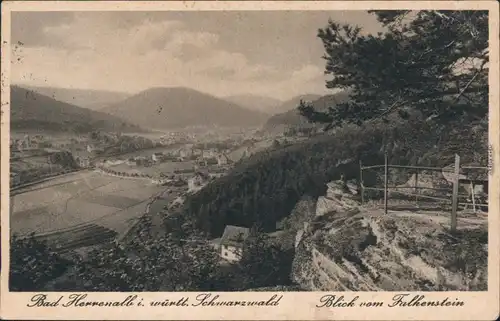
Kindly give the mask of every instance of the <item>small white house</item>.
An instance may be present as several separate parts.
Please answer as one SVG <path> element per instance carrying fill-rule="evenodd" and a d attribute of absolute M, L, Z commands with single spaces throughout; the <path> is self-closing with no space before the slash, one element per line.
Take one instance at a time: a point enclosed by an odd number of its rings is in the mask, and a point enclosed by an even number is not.
<path fill-rule="evenodd" d="M 169 209 L 176 208 L 174 207 L 179 207 L 183 205 L 185 200 L 185 197 L 181 196 L 179 196 L 171 202 L 168 206 Z"/>
<path fill-rule="evenodd" d="M 244 241 L 248 238 L 250 230 L 248 228 L 229 225 L 225 228 L 223 235 L 220 240 L 220 254 L 222 258 L 227 260 L 231 262 L 236 262 L 240 260 L 242 256 Z"/>
<path fill-rule="evenodd" d="M 101 148 L 99 148 L 91 144 L 90 144 L 88 145 L 87 145 L 86 149 L 88 153 L 90 153 L 99 154 L 103 152 L 103 149 Z"/>
<path fill-rule="evenodd" d="M 216 157 L 217 156 L 217 152 L 213 149 L 209 149 L 207 150 L 203 150 L 202 154 L 202 158 L 207 159 L 211 159 Z"/>
<path fill-rule="evenodd" d="M 228 157 L 224 154 L 220 154 L 218 155 L 217 156 L 217 162 L 218 166 L 224 166 L 230 163 L 230 161 Z"/>
<path fill-rule="evenodd" d="M 160 162 L 164 160 L 164 154 L 160 152 L 156 152 L 152 154 L 152 161 L 155 162 Z"/>
<path fill-rule="evenodd" d="M 179 156 L 183 158 L 188 158 L 192 156 L 192 149 L 186 147 L 179 150 Z"/>
<path fill-rule="evenodd" d="M 77 161 L 79 166 L 82 168 L 86 168 L 90 167 L 90 159 L 87 157 L 83 156 L 81 157 L 77 157 Z"/>
<path fill-rule="evenodd" d="M 196 192 L 202 188 L 207 184 L 210 179 L 209 175 L 202 172 L 197 172 L 194 176 L 188 179 L 188 188 L 190 192 Z"/>
<path fill-rule="evenodd" d="M 192 155 L 198 157 L 202 155 L 203 154 L 203 150 L 198 148 L 194 148 L 192 151 Z"/>

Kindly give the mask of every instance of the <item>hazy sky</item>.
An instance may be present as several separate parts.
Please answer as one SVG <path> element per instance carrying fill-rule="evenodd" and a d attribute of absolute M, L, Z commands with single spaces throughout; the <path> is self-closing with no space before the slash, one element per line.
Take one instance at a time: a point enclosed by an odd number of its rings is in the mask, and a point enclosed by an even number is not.
<path fill-rule="evenodd" d="M 318 29 L 327 25 L 328 19 L 359 25 L 366 32 L 375 33 L 383 29 L 373 16 L 363 11 L 245 11 L 192 12 L 12 12 L 12 83 L 71 88 L 100 89 L 134 93 L 152 87 L 186 86 L 219 96 L 249 93 L 283 99 L 306 93 L 326 93 L 322 42 L 316 35 Z"/>

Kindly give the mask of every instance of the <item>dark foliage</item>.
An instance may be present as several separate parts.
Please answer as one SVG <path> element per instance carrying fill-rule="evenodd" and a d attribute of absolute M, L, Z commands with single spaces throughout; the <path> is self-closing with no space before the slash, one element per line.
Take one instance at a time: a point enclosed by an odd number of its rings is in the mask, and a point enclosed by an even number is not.
<path fill-rule="evenodd" d="M 248 289 L 278 285 L 291 285 L 290 275 L 294 253 L 293 248 L 289 249 L 285 249 L 277 243 L 272 241 L 266 234 L 260 233 L 254 233 L 247 241 L 244 247 L 242 259 L 238 262 L 239 274 L 243 289 Z"/>
<path fill-rule="evenodd" d="M 50 281 L 63 274 L 72 263 L 53 253 L 46 243 L 38 240 L 33 236 L 25 238 L 20 238 L 14 235 L 10 244 L 10 266 L 9 287 L 11 291 L 38 291 L 46 285 Z"/>
<path fill-rule="evenodd" d="M 195 230 L 189 220 L 177 213 L 164 217 L 164 226 L 155 231 L 149 217 L 142 218 L 135 230 L 134 236 L 122 244 L 113 243 L 94 249 L 84 257 L 74 256 L 70 259 L 65 259 L 50 250 L 45 243 L 37 240 L 33 237 L 26 239 L 13 238 L 11 242 L 11 252 L 10 287 L 12 291 L 189 291 L 227 291 L 242 290 L 266 286 L 288 285 L 293 253 L 274 242 L 263 234 L 256 234 L 246 242 L 243 259 L 236 265 L 220 265 L 220 258 L 203 234 Z"/>
<path fill-rule="evenodd" d="M 314 123 L 328 123 L 332 121 L 331 115 L 327 113 L 330 108 L 334 108 L 337 104 L 349 101 L 349 94 L 346 90 L 338 93 L 321 97 L 311 101 L 304 99 L 299 100 L 293 109 L 291 109 L 286 112 L 275 115 L 269 118 L 265 126 L 265 128 L 269 129 L 276 126 L 285 125 L 293 130 L 295 129 L 299 130 L 303 128 L 307 130 L 317 127 Z M 297 110 L 297 104 L 304 106 L 304 110 Z"/>
<path fill-rule="evenodd" d="M 387 26 L 388 31 L 377 35 L 362 35 L 360 28 L 329 21 L 328 26 L 319 30 L 318 35 L 325 46 L 326 74 L 333 76 L 326 84 L 327 88 L 350 90 L 350 101 L 337 105 L 326 112 L 316 112 L 303 103 L 299 108 L 303 115 L 315 122 L 338 126 L 345 122 L 350 122 L 360 124 L 365 121 L 385 117 L 393 113 L 404 118 L 409 110 L 416 110 L 422 113 L 425 119 L 430 118 L 442 123 L 447 123 L 454 120 L 476 121 L 486 117 L 488 110 L 488 11 L 374 11 L 380 21 Z"/>
<path fill-rule="evenodd" d="M 59 151 L 61 152 L 56 152 L 49 155 L 48 159 L 51 164 L 56 164 L 60 165 L 64 168 L 76 169 L 78 166 L 71 152 L 67 151 Z"/>

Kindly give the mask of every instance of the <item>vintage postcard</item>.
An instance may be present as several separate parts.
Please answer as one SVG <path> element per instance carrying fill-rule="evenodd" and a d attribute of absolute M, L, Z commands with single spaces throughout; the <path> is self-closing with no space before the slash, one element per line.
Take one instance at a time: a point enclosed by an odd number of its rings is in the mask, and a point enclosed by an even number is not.
<path fill-rule="evenodd" d="M 2 3 L 1 56 L 1 318 L 11 320 L 425 320 L 494 320 L 499 316 L 499 182 L 499 4 L 495 1 L 150 1 L 8 1 Z"/>

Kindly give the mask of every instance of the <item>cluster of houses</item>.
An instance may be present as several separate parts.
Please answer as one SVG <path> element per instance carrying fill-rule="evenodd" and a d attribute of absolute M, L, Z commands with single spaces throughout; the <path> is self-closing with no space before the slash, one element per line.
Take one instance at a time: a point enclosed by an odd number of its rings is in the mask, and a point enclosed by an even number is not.
<path fill-rule="evenodd" d="M 180 162 L 190 160 L 195 161 L 197 166 L 205 166 L 212 165 L 225 166 L 231 163 L 231 159 L 224 153 L 213 150 L 207 150 L 184 148 L 165 152 L 155 152 L 151 154 L 151 157 L 141 156 L 130 158 L 125 162 L 129 165 L 146 166 L 167 161 L 176 161 Z"/>
<path fill-rule="evenodd" d="M 177 156 L 180 161 L 189 160 L 194 160 L 200 165 L 209 165 L 216 164 L 222 166 L 229 164 L 232 161 L 226 156 L 227 151 L 219 151 L 215 149 L 208 149 L 192 148 L 187 146 L 171 152 L 173 155 Z"/>
<path fill-rule="evenodd" d="M 11 138 L 10 141 L 10 150 L 13 151 L 19 151 L 27 149 L 36 149 L 41 148 L 41 144 L 45 143 L 45 141 L 43 135 L 26 135 L 21 139 L 15 139 Z"/>
<path fill-rule="evenodd" d="M 89 146 L 84 150 L 72 150 L 72 155 L 79 167 L 84 168 L 89 168 L 94 166 L 94 160 L 93 160 L 95 155 L 92 148 L 89 148 Z"/>
<path fill-rule="evenodd" d="M 100 154 L 104 152 L 104 150 L 103 149 L 91 144 L 88 144 L 86 147 L 87 152 L 93 154 Z"/>
<path fill-rule="evenodd" d="M 134 157 L 127 159 L 125 163 L 130 166 L 150 166 L 152 163 L 151 159 L 147 157 L 143 156 L 138 156 Z"/>
<path fill-rule="evenodd" d="M 84 150 L 80 149 L 76 149 L 72 150 L 72 153 L 75 160 L 79 167 L 84 168 L 89 168 L 94 166 L 95 165 L 93 160 L 95 156 L 101 154 L 103 151 L 103 149 L 90 144 L 88 144 Z"/>
<path fill-rule="evenodd" d="M 170 144 L 183 143 L 193 140 L 196 137 L 192 134 L 181 132 L 170 132 L 170 133 L 161 137 L 160 140 L 161 143 L 166 145 Z"/>

